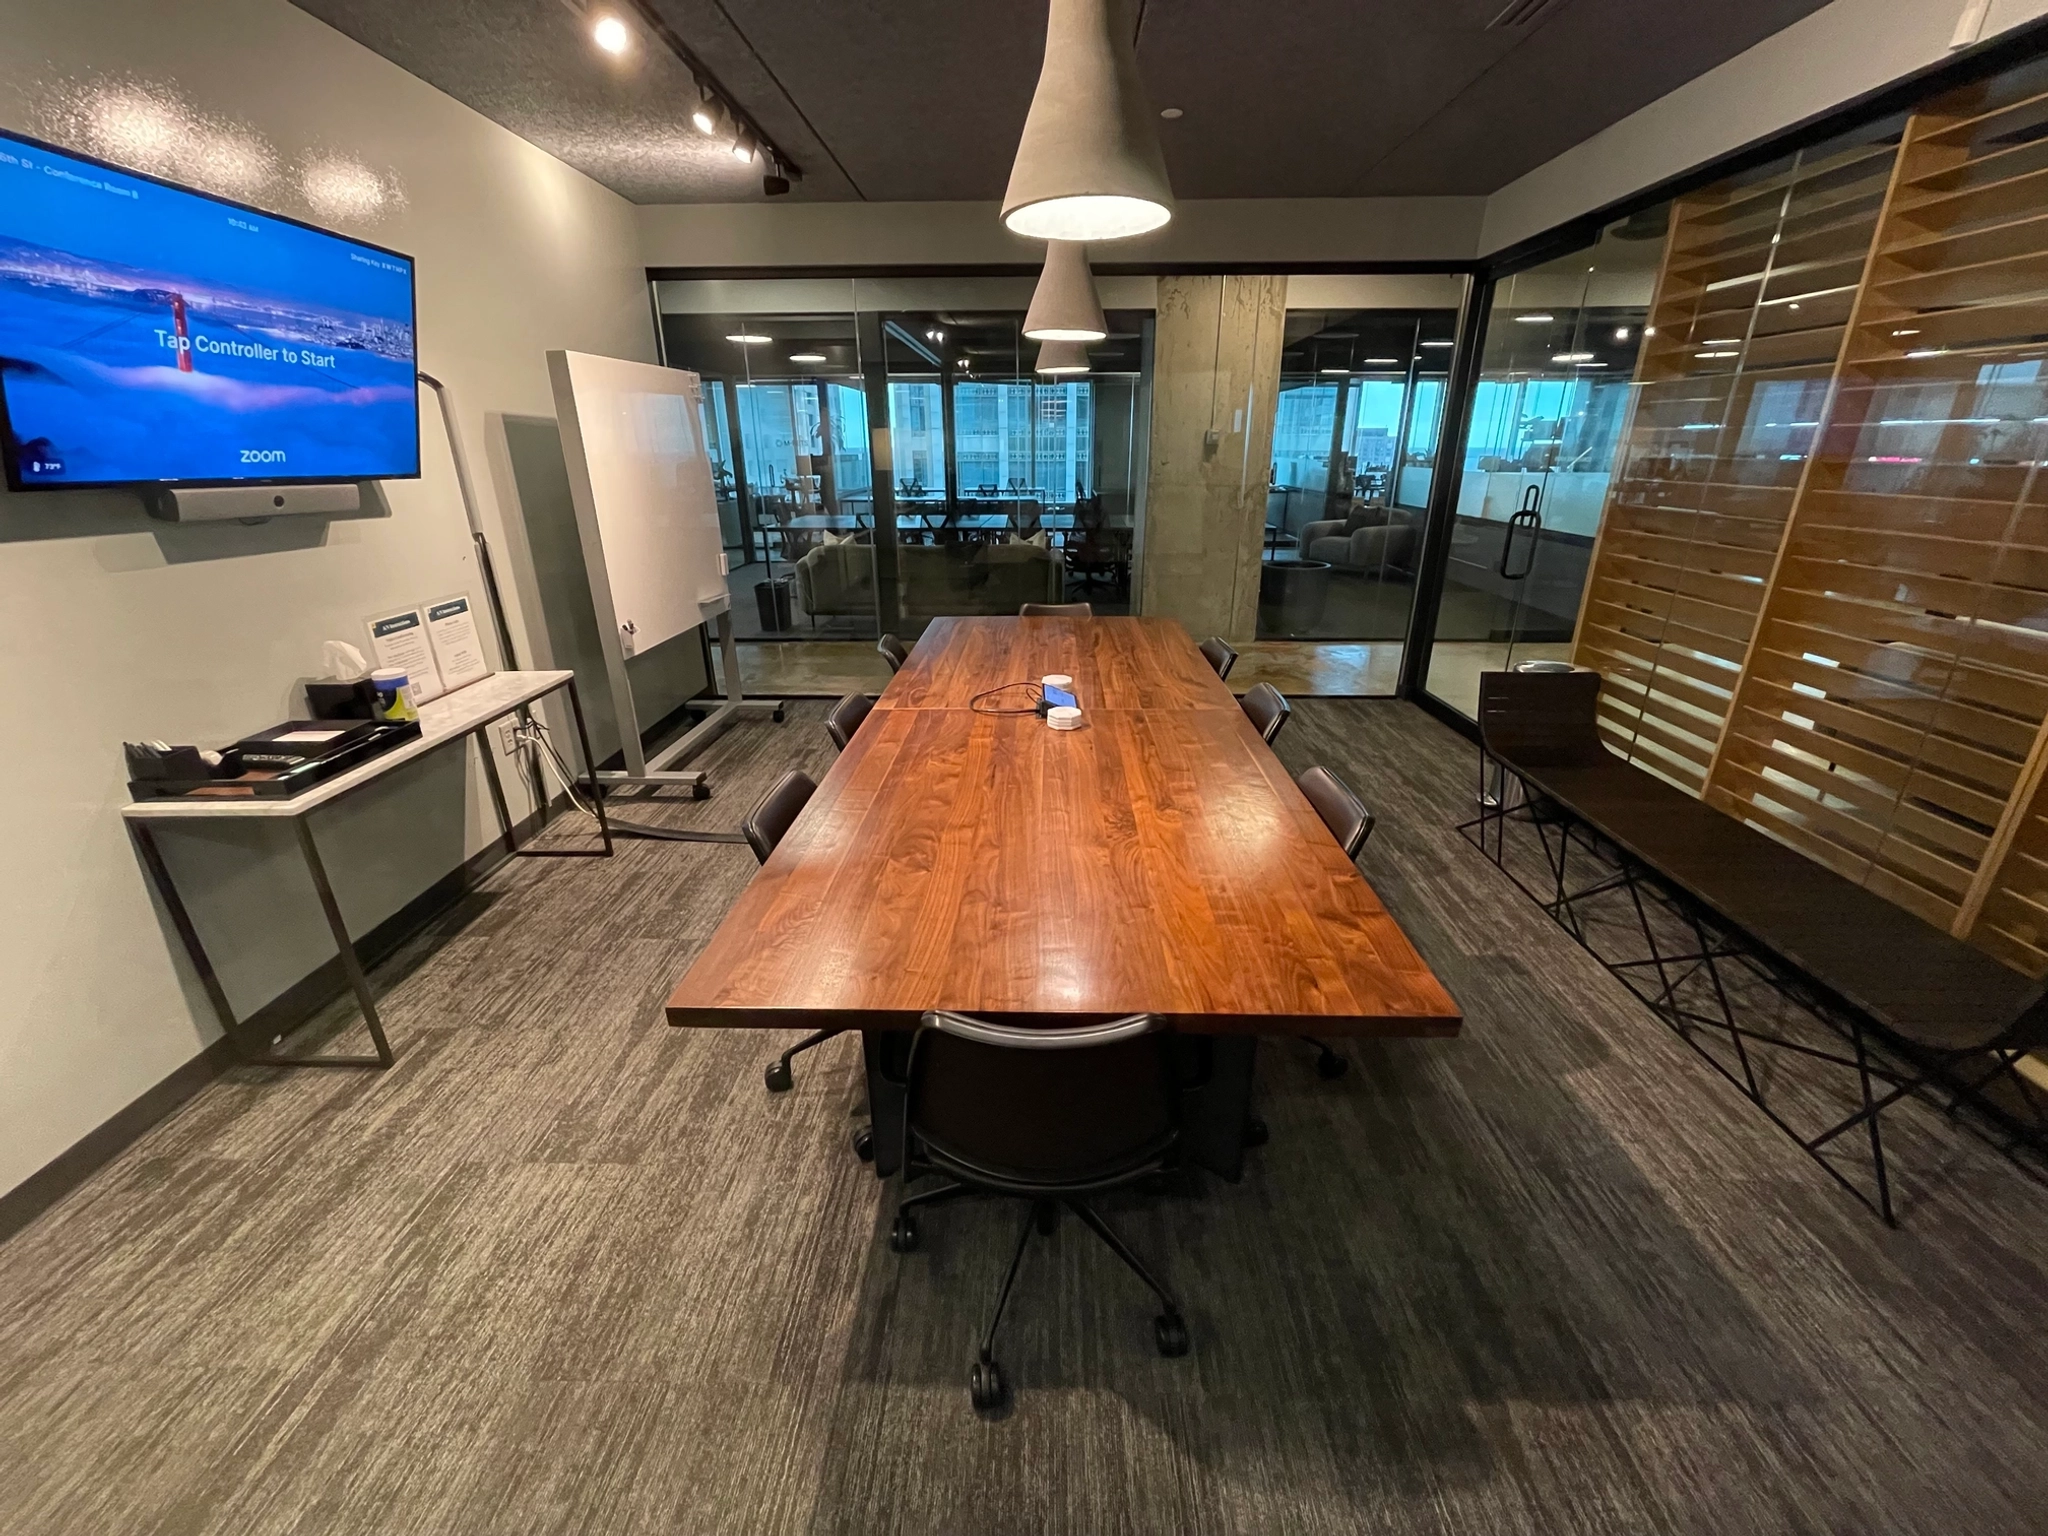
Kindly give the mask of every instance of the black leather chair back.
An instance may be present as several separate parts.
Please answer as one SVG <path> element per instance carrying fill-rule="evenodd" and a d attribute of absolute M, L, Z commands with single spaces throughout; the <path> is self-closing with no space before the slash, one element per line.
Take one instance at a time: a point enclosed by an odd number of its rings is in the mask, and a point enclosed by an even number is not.
<path fill-rule="evenodd" d="M 1093 618 L 1092 604 L 1086 602 L 1064 603 L 1044 603 L 1026 602 L 1020 606 L 1019 617 L 1046 617 Z"/>
<path fill-rule="evenodd" d="M 1080 1189 L 1116 1181 L 1158 1163 L 1178 1140 L 1178 1093 L 1163 1034 L 1148 1015 L 1070 1029 L 1029 1029 L 944 1013 L 928 1014 L 912 1045 L 906 1106 L 906 1159 L 915 1156 L 970 1181 L 1017 1189 Z"/>
<path fill-rule="evenodd" d="M 1211 637 L 1201 643 L 1199 649 L 1219 677 L 1226 680 L 1238 657 L 1239 653 L 1220 637 Z"/>
<path fill-rule="evenodd" d="M 800 770 L 790 770 L 783 775 L 742 823 L 742 831 L 760 863 L 765 863 L 817 789 L 814 781 Z"/>
<path fill-rule="evenodd" d="M 1602 745 L 1597 726 L 1597 705 L 1602 678 L 1594 671 L 1565 673 L 1486 672 L 1480 675 L 1479 726 L 1487 752 L 1509 763 L 1533 767 L 1599 764 L 1611 756 Z"/>
<path fill-rule="evenodd" d="M 839 751 L 844 751 L 873 707 L 873 699 L 865 693 L 854 693 L 841 698 L 828 713 L 825 719 L 825 729 Z"/>
<path fill-rule="evenodd" d="M 889 664 L 892 674 L 899 671 L 907 661 L 909 653 L 898 638 L 892 634 L 883 634 L 877 644 L 878 651 Z"/>
<path fill-rule="evenodd" d="M 1377 820 L 1359 798 L 1342 780 L 1327 768 L 1316 766 L 1304 771 L 1296 780 L 1297 785 L 1315 809 L 1348 858 L 1355 859 L 1372 833 Z"/>
<path fill-rule="evenodd" d="M 1291 707 L 1285 697 L 1269 683 L 1259 683 L 1242 695 L 1241 706 L 1267 744 L 1271 744 L 1290 715 Z"/>

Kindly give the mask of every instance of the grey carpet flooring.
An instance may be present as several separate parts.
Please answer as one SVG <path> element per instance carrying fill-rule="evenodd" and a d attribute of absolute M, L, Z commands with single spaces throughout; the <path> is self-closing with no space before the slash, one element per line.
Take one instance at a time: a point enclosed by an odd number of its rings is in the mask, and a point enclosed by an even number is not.
<path fill-rule="evenodd" d="M 1105 1202 L 1109 1216 L 1183 1295 L 1195 1348 L 1181 1361 L 1152 1352 L 1147 1295 L 1073 1222 L 1031 1251 L 1000 1350 L 1017 1399 L 995 1423 L 970 1413 L 965 1373 L 1020 1215 L 1002 1204 L 933 1211 L 915 1256 L 888 1251 L 886 1193 L 847 1148 L 861 1098 L 856 1042 L 841 1039 L 799 1060 L 795 1092 L 771 1099 L 759 1078 L 776 1036 L 666 1029 L 658 1005 L 755 867 L 745 847 L 626 843 L 615 861 L 516 861 L 376 976 L 400 1063 L 386 1075 L 237 1069 L 0 1250 L 0 1532 L 45 1533 L 1229 1532 L 1690 1533 L 2038 1532 L 2048 1526 L 2048 1195 L 1938 1118 L 1900 1134 L 1901 1231 L 1883 1229 L 1454 834 L 1474 789 L 1471 749 L 1405 704 L 1302 701 L 1279 749 L 1293 767 L 1326 761 L 1362 791 L 1381 817 L 1363 868 L 1468 1012 L 1461 1039 L 1352 1047 L 1350 1075 L 1324 1083 L 1296 1042 L 1262 1046 L 1260 1103 L 1274 1135 L 1243 1181 Z M 717 746 L 718 800 L 641 813 L 729 828 L 777 768 L 830 761 L 814 705 L 783 726 L 742 726 Z"/>

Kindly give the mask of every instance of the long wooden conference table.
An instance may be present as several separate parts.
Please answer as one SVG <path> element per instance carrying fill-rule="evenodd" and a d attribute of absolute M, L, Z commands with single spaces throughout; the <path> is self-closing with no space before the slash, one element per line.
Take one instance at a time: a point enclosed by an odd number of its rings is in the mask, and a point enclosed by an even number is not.
<path fill-rule="evenodd" d="M 668 999 L 667 1020 L 676 1027 L 848 1028 L 864 1033 L 877 1173 L 894 1172 L 900 1142 L 902 1065 L 910 1033 L 932 1008 L 1050 1026 L 1150 1012 L 1187 1042 L 1191 1082 L 1182 1142 L 1192 1159 L 1231 1179 L 1240 1173 L 1256 1036 L 1443 1037 L 1458 1033 L 1461 1013 L 1178 622 L 1141 618 L 945 618 L 933 622 L 813 798 Z M 1082 729 L 1056 732 L 1029 708 L 1026 683 L 1066 673 L 1085 713 Z"/>

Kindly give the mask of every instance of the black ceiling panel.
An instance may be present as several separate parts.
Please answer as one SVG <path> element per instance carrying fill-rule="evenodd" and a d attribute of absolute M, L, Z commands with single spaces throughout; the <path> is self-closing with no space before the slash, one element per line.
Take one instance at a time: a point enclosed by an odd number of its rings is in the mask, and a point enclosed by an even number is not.
<path fill-rule="evenodd" d="M 1144 0 L 1137 56 L 1154 106 L 1185 114 L 1160 126 L 1177 195 L 1188 198 L 1484 195 L 1825 4 L 1827 0 L 1556 0 L 1519 10 L 1500 0 Z M 793 195 L 808 200 L 983 200 L 1001 197 L 1043 50 L 1045 6 L 1037 0 L 647 0 L 806 174 Z M 761 198 L 760 178 L 689 127 L 690 76 L 644 28 L 627 59 L 613 59 L 591 44 L 586 0 L 295 0 L 304 9 L 637 202 L 721 202 Z"/>

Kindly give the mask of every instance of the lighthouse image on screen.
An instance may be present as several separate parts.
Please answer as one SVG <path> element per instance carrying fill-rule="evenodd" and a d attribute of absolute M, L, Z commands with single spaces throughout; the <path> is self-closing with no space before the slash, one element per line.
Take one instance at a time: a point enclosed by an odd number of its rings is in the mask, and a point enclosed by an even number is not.
<path fill-rule="evenodd" d="M 0 134 L 0 402 L 8 482 L 16 489 L 88 485 L 362 480 L 416 475 L 419 455 L 412 262 L 403 256 Z"/>

